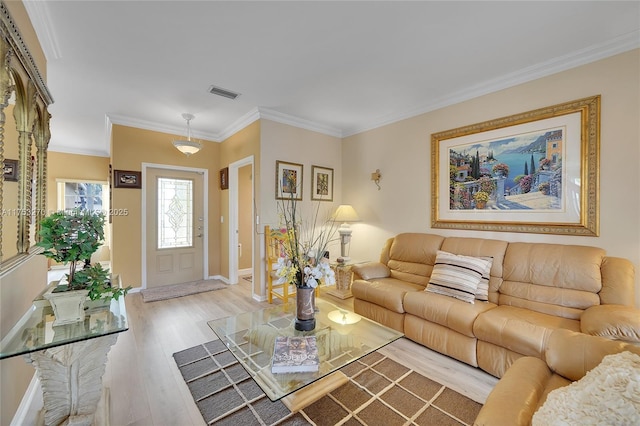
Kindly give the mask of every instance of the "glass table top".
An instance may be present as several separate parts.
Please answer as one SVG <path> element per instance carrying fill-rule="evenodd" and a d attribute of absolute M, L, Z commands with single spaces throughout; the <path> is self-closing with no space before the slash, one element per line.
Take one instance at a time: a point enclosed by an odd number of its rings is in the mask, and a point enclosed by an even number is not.
<path fill-rule="evenodd" d="M 100 306 L 88 301 L 89 308 L 85 310 L 85 320 L 65 325 L 53 326 L 54 318 L 53 311 L 48 301 L 41 299 L 34 300 L 33 304 L 18 322 L 0 342 L 0 359 L 4 359 L 71 343 L 121 332 L 128 330 L 128 325 L 124 297 L 120 297 L 118 301 L 112 299 L 109 305 Z"/>
<path fill-rule="evenodd" d="M 316 298 L 316 326 L 314 330 L 306 332 L 295 330 L 294 323 L 296 308 L 295 302 L 276 306 L 207 322 L 210 327 L 270 399 L 274 401 L 304 387 L 354 361 L 402 337 L 402 333 L 382 325 L 325 301 Z M 292 373 L 271 373 L 271 363 L 276 336 L 315 336 L 320 360 L 318 372 Z"/>

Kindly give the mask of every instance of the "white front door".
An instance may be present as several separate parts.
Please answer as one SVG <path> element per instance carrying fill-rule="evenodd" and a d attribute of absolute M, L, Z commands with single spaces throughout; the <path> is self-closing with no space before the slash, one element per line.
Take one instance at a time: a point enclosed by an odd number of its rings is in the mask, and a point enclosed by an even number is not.
<path fill-rule="evenodd" d="M 202 173 L 182 170 L 176 170 L 148 167 L 146 171 L 145 187 L 146 199 L 146 287 L 150 288 L 173 284 L 200 280 L 204 279 L 204 236 L 206 229 L 204 207 L 204 181 Z"/>

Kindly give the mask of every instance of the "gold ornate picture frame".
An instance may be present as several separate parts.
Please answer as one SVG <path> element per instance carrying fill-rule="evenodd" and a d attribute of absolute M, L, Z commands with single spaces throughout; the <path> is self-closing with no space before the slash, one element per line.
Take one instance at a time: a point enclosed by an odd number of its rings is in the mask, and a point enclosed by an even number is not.
<path fill-rule="evenodd" d="M 432 196 L 431 211 L 431 228 L 460 229 L 590 236 L 599 236 L 599 167 L 600 145 L 600 95 L 552 106 L 437 133 L 431 135 Z"/>

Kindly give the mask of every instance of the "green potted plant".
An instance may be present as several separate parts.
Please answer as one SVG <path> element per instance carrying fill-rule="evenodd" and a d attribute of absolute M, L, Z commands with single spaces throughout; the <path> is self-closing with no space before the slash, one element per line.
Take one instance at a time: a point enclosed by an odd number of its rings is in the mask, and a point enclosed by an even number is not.
<path fill-rule="evenodd" d="M 41 220 L 38 246 L 44 248 L 42 255 L 57 262 L 69 265 L 69 272 L 66 276 L 66 282 L 61 281 L 51 291 L 45 292 L 44 297 L 49 300 L 53 308 L 56 319 L 54 326 L 84 320 L 84 303 L 88 297 L 92 300 L 100 299 L 107 301 L 126 295 L 130 288 L 112 287 L 108 270 L 103 268 L 100 264 L 89 265 L 90 257 L 100 246 L 104 239 L 104 228 L 105 214 L 101 212 L 85 211 L 78 209 L 56 212 Z M 84 265 L 84 269 L 76 269 L 80 263 Z"/>

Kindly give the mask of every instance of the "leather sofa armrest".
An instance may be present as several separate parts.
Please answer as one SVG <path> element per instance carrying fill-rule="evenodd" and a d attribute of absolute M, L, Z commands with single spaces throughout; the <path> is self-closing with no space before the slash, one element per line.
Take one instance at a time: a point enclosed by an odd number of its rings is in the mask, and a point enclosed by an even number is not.
<path fill-rule="evenodd" d="M 515 361 L 492 390 L 474 422 L 474 426 L 521 426 L 530 425 L 532 417 L 545 393 L 546 385 L 552 374 L 545 362 L 538 358 L 532 357 L 522 357 Z"/>
<path fill-rule="evenodd" d="M 581 331 L 586 334 L 604 337 L 610 339 L 631 342 L 640 342 L 640 310 L 632 307 L 621 305 L 610 304 L 592 306 L 584 311 L 581 317 Z"/>
<path fill-rule="evenodd" d="M 368 263 L 353 265 L 350 270 L 355 274 L 354 280 L 359 279 L 367 280 L 367 281 L 379 278 L 386 278 L 390 276 L 390 269 L 385 265 L 379 262 L 368 262 Z"/>

